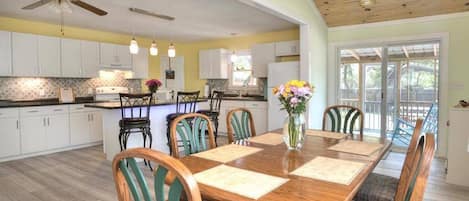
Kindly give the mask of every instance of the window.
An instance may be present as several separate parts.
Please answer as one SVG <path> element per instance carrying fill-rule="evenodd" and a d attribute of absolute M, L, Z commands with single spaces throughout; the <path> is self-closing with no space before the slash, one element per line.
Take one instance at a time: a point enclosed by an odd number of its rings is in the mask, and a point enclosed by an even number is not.
<path fill-rule="evenodd" d="M 229 60 L 231 63 L 231 65 L 230 86 L 234 88 L 241 87 L 253 87 L 257 84 L 256 80 L 252 75 L 252 66 L 251 55 L 249 51 L 245 50 L 246 51 L 240 51 L 236 52 L 237 57 L 232 61 L 231 60 L 231 54 L 228 56 L 230 56 Z"/>

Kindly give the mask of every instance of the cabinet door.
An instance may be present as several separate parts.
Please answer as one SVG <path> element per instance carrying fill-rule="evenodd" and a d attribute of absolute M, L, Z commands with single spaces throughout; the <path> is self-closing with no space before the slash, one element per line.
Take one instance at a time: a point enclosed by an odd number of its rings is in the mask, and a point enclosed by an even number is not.
<path fill-rule="evenodd" d="M 209 77 L 213 79 L 227 79 L 228 77 L 228 70 L 227 65 L 228 67 L 227 58 L 228 56 L 226 50 L 222 49 L 214 49 L 210 51 L 210 59 L 211 65 L 210 75 Z"/>
<path fill-rule="evenodd" d="M 257 134 L 261 134 L 266 132 L 267 130 L 267 113 L 266 109 L 259 109 L 249 108 L 249 109 L 251 112 L 252 113 L 256 131 Z"/>
<path fill-rule="evenodd" d="M 99 44 L 98 42 L 90 41 L 81 41 L 82 71 L 82 76 L 86 78 L 91 78 L 98 77 L 100 53 L 99 52 Z"/>
<path fill-rule="evenodd" d="M 68 114 L 61 114 L 59 115 L 52 115 L 48 117 L 47 118 L 46 137 L 47 135 L 47 148 L 50 149 L 62 148 L 68 146 L 70 143 L 69 122 Z"/>
<path fill-rule="evenodd" d="M 20 148 L 20 141 L 19 122 L 18 118 L 0 118 L 0 128 L 2 128 L 2 131 L 0 133 L 0 158 L 5 157 L 11 156 L 18 155 L 21 153 Z"/>
<path fill-rule="evenodd" d="M 90 138 L 90 134 L 89 123 L 91 118 L 89 113 L 71 113 L 70 116 L 70 130 L 71 144 L 74 145 L 78 145 L 88 143 L 91 141 Z"/>
<path fill-rule="evenodd" d="M 0 31 L 0 76 L 10 76 L 12 75 L 12 71 L 11 46 L 11 33 L 9 32 L 4 31 Z"/>
<path fill-rule="evenodd" d="M 118 65 L 119 63 L 122 68 L 131 68 L 132 64 L 132 57 L 130 53 L 129 48 L 128 46 L 120 45 L 116 45 L 116 49 L 117 63 Z M 140 49 L 139 52 L 140 55 L 142 50 L 142 49 Z"/>
<path fill-rule="evenodd" d="M 227 128 L 226 119 L 227 113 L 228 113 L 230 109 L 225 107 L 221 107 L 220 109 L 219 120 L 219 125 L 218 132 L 221 133 L 227 133 Z"/>
<path fill-rule="evenodd" d="M 82 75 L 82 63 L 81 46 L 81 42 L 80 40 L 68 39 L 62 39 L 61 42 L 61 56 L 62 76 L 65 77 L 81 77 Z"/>
<path fill-rule="evenodd" d="M 251 52 L 252 56 L 252 60 L 253 76 L 256 77 L 267 77 L 268 69 L 268 64 L 276 61 L 275 50 L 275 43 L 268 43 L 264 44 L 257 44 L 252 46 Z"/>
<path fill-rule="evenodd" d="M 278 56 L 292 56 L 299 55 L 299 41 L 297 40 L 295 41 L 287 41 L 277 42 L 275 45 L 275 55 Z"/>
<path fill-rule="evenodd" d="M 148 49 L 146 48 L 140 48 L 139 53 L 136 55 L 132 55 L 133 76 L 133 78 L 141 79 L 145 79 L 148 78 L 148 64 L 149 66 L 148 57 Z"/>
<path fill-rule="evenodd" d="M 103 127 L 102 116 L 101 112 L 94 112 L 90 113 L 90 115 L 91 120 L 90 123 L 90 142 L 95 142 L 102 141 L 103 139 Z"/>
<path fill-rule="evenodd" d="M 111 66 L 111 64 L 117 64 L 118 60 L 116 53 L 116 45 L 107 43 L 100 43 L 100 64 L 106 66 Z"/>
<path fill-rule="evenodd" d="M 12 54 L 13 76 L 38 76 L 38 53 L 37 40 L 37 36 L 31 34 L 17 33 L 12 33 Z"/>
<path fill-rule="evenodd" d="M 55 37 L 42 36 L 38 36 L 38 55 L 39 75 L 49 77 L 57 77 L 61 76 L 60 59 L 60 39 Z"/>
<path fill-rule="evenodd" d="M 199 53 L 199 79 L 209 79 L 211 74 L 211 51 L 209 50 L 200 50 Z"/>
<path fill-rule="evenodd" d="M 20 122 L 21 128 L 21 140 L 22 154 L 26 154 L 46 150 L 47 147 L 46 142 L 46 132 L 45 127 L 47 122 L 45 116 L 29 116 L 25 117 L 22 117 Z"/>

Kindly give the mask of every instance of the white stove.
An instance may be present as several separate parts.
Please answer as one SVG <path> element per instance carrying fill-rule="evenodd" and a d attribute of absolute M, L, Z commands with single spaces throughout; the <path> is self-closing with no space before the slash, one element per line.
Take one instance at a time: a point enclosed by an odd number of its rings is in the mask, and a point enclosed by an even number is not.
<path fill-rule="evenodd" d="M 96 89 L 95 100 L 98 101 L 108 101 L 115 102 L 120 101 L 119 93 L 129 93 L 129 88 L 125 87 L 97 87 Z"/>

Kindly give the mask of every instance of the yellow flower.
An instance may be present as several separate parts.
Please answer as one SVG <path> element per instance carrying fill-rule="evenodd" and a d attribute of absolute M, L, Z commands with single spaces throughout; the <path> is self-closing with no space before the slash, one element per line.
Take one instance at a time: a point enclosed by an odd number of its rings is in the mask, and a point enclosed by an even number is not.
<path fill-rule="evenodd" d="M 279 91 L 280 90 L 276 87 L 275 86 L 272 90 L 273 94 L 277 94 Z"/>

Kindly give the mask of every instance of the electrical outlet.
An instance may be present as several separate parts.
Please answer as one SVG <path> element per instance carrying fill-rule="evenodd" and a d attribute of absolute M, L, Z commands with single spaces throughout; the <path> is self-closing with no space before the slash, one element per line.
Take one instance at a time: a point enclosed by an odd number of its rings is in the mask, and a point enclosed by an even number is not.
<path fill-rule="evenodd" d="M 40 89 L 39 92 L 39 94 L 41 97 L 45 96 L 45 90 L 44 89 Z"/>

